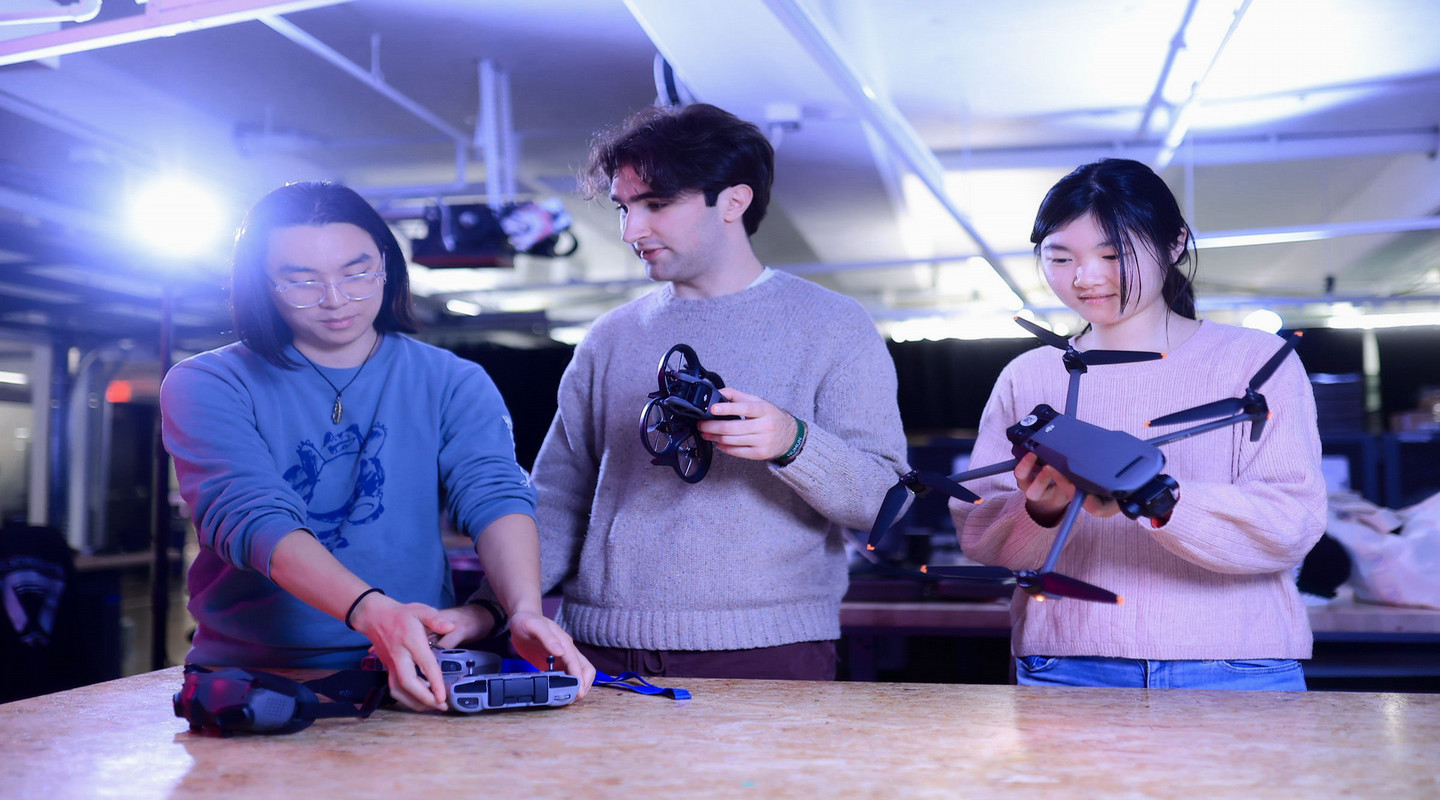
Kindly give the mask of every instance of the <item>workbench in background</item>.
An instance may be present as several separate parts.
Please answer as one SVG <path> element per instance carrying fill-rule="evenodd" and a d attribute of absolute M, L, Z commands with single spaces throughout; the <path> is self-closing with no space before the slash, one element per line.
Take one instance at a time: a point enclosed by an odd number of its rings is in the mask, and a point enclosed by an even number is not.
<path fill-rule="evenodd" d="M 841 607 L 842 654 L 849 680 L 913 680 L 938 682 L 1005 683 L 1011 679 L 1009 600 L 970 601 L 937 599 L 921 601 L 846 601 Z M 1315 638 L 1315 657 L 1303 664 L 1311 688 L 1377 690 L 1440 691 L 1440 611 L 1359 603 L 1347 597 L 1308 609 Z"/>

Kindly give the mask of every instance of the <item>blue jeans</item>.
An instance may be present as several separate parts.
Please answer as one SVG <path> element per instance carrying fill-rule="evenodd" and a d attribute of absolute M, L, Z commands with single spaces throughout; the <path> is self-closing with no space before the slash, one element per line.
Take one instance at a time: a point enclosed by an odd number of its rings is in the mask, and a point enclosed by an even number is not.
<path fill-rule="evenodd" d="M 1019 685 L 1075 686 L 1171 689 L 1209 689 L 1306 691 L 1306 685 L 1299 661 L 1275 659 L 1219 660 L 1152 660 L 1100 657 L 1063 657 L 1027 656 L 1016 659 L 1016 678 Z"/>

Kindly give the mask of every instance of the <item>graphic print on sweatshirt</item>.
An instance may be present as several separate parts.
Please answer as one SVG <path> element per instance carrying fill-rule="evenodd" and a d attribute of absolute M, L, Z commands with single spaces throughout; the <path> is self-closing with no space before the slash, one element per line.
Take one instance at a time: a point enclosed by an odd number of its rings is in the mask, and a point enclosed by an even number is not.
<path fill-rule="evenodd" d="M 308 510 L 307 523 L 319 541 L 332 551 L 349 546 L 342 532 L 344 525 L 361 525 L 375 521 L 383 512 L 382 498 L 385 475 L 378 455 L 385 441 L 385 425 L 375 424 L 366 436 L 362 436 L 358 425 L 353 424 L 338 433 L 326 433 L 322 445 L 318 447 L 310 440 L 303 441 L 297 448 L 299 463 L 286 471 L 283 478 L 306 500 Z"/>

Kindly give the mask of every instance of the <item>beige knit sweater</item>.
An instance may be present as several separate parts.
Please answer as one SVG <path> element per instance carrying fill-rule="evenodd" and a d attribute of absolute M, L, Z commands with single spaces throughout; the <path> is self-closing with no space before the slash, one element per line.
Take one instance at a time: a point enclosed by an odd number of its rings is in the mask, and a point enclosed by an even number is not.
<path fill-rule="evenodd" d="M 1124 604 L 1116 606 L 1066 599 L 1038 604 L 1018 590 L 1014 599 L 1012 648 L 1017 656 L 1102 656 L 1155 659 L 1309 658 L 1313 637 L 1291 573 L 1324 531 L 1326 502 L 1313 395 L 1299 359 L 1292 354 L 1261 389 L 1273 414 L 1259 442 L 1250 443 L 1247 423 L 1164 445 L 1167 473 L 1179 481 L 1181 498 L 1168 524 L 1156 530 L 1120 515 L 1102 520 L 1082 512 L 1056 570 L 1123 595 Z M 1274 335 L 1205 321 L 1194 335 L 1161 361 L 1093 367 L 1081 378 L 1077 418 L 1147 439 L 1182 427 L 1144 428 L 1144 421 L 1202 403 L 1241 394 L 1252 375 L 1283 343 Z M 1040 527 L 1029 516 L 1010 472 L 968 484 L 986 500 L 982 505 L 950 503 L 964 553 L 978 561 L 1018 569 L 1040 567 L 1058 529 Z M 1062 411 L 1068 378 L 1057 350 L 1042 346 L 1018 357 L 1001 373 L 984 412 L 971 463 L 974 467 L 1013 458 L 1004 430 L 1042 402 Z"/>
<path fill-rule="evenodd" d="M 742 649 L 839 638 L 838 611 L 848 580 L 841 527 L 869 528 L 884 495 L 902 471 L 905 441 L 897 407 L 895 368 L 871 319 L 856 302 L 792 275 L 778 273 L 741 292 L 701 301 L 676 298 L 669 284 L 598 319 L 578 349 L 560 384 L 558 410 L 535 463 L 544 589 L 564 585 L 560 622 L 578 640 L 601 646 L 687 650 Z M 807 422 L 809 439 L 797 460 L 783 468 L 715 453 L 712 468 L 700 484 L 684 484 L 669 467 L 652 466 L 638 435 L 640 416 L 662 355 L 677 342 L 692 346 L 706 369 L 719 373 L 727 385 L 761 397 Z"/>

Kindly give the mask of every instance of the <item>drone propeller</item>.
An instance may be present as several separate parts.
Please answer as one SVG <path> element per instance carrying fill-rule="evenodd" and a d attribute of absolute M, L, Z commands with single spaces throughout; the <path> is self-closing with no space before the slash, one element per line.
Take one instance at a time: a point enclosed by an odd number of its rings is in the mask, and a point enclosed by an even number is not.
<path fill-rule="evenodd" d="M 1141 362 L 1164 358 L 1164 354 L 1150 351 L 1091 350 L 1082 351 L 1075 350 L 1069 340 L 1022 317 L 1016 316 L 1013 320 L 1043 342 L 1055 348 L 1067 351 L 1067 355 L 1076 359 L 1084 366 L 1091 366 Z"/>
<path fill-rule="evenodd" d="M 1014 321 L 1044 343 L 1053 347 L 1063 350 L 1071 349 L 1071 345 L 1068 339 L 1047 329 L 1021 317 L 1015 315 Z"/>
<path fill-rule="evenodd" d="M 983 502 L 980 497 L 949 477 L 937 472 L 921 470 L 913 470 L 901 478 L 886 494 L 867 543 L 867 549 L 873 550 L 879 542 L 899 518 L 908 494 L 921 495 L 929 490 L 934 490 L 963 501 L 977 504 Z"/>
<path fill-rule="evenodd" d="M 1255 374 L 1247 385 L 1244 395 L 1238 398 L 1227 398 L 1203 404 L 1192 408 L 1169 414 L 1147 422 L 1145 426 L 1161 426 L 1209 420 L 1243 413 L 1250 418 L 1252 425 L 1250 437 L 1251 441 L 1257 441 L 1269 416 L 1268 405 L 1263 395 L 1258 391 L 1268 380 L 1293 349 L 1303 332 L 1297 331 L 1287 337 L 1283 345 Z"/>
<path fill-rule="evenodd" d="M 925 565 L 920 568 L 921 573 L 937 578 L 999 583 L 1012 582 L 1018 577 L 1016 572 L 1007 568 L 998 566 L 935 566 Z"/>
<path fill-rule="evenodd" d="M 1114 593 L 1089 583 L 1055 572 L 1041 573 L 1021 574 L 1017 576 L 1017 583 L 1038 600 L 1042 600 L 1046 597 L 1066 597 L 1094 602 L 1122 605 L 1124 599 Z"/>
<path fill-rule="evenodd" d="M 1075 415 L 1080 376 L 1086 372 L 1088 366 L 1130 363 L 1160 359 L 1165 356 L 1161 353 L 1144 351 L 1093 350 L 1081 351 L 1075 349 L 1068 339 L 1016 315 L 1014 321 L 1046 344 L 1065 351 L 1062 362 L 1070 376 L 1065 407 L 1066 415 Z"/>
<path fill-rule="evenodd" d="M 1065 575 L 1053 572 L 1040 573 L 1033 570 L 1016 571 L 996 566 L 927 566 L 921 566 L 921 572 L 931 577 L 981 582 L 1005 583 L 1014 582 L 1038 600 L 1048 597 L 1063 598 L 1072 598 L 1094 602 L 1117 604 L 1123 603 L 1123 598 L 1107 590 Z"/>

